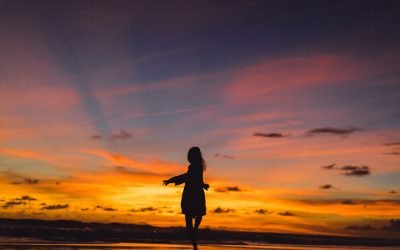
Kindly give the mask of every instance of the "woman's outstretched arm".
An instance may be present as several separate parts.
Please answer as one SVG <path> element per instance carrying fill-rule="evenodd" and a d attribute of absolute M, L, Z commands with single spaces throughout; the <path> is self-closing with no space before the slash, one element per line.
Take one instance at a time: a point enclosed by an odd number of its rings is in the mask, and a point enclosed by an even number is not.
<path fill-rule="evenodd" d="M 175 185 L 179 185 L 186 182 L 187 177 L 187 173 L 181 175 L 179 175 L 171 178 L 167 180 L 164 180 L 163 183 L 165 186 L 171 183 L 174 183 Z"/>

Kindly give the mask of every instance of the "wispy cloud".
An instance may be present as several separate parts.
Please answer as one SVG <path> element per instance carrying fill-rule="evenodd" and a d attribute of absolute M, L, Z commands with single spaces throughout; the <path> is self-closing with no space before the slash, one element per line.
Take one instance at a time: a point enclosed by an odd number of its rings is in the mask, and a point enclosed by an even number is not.
<path fill-rule="evenodd" d="M 1 174 L 4 178 L 9 180 L 11 185 L 16 185 L 26 184 L 33 185 L 37 184 L 41 181 L 39 179 L 27 177 L 24 175 L 16 172 L 12 170 L 3 170 L 5 171 L 0 171 L 0 176 Z"/>
<path fill-rule="evenodd" d="M 119 132 L 111 135 L 111 139 L 114 140 L 125 140 L 129 139 L 133 137 L 133 135 L 123 130 L 122 130 Z"/>
<path fill-rule="evenodd" d="M 227 89 L 227 96 L 234 101 L 242 103 L 247 103 L 252 101 L 265 99 L 266 94 L 269 94 L 275 91 L 291 88 L 295 88 L 320 85 L 328 85 L 362 77 L 371 74 L 371 71 L 367 71 L 363 67 L 364 62 L 360 62 L 357 58 L 342 56 L 313 54 L 315 55 L 300 57 L 288 57 L 269 60 L 259 64 L 249 66 L 237 71 L 232 74 L 234 79 Z"/>
<path fill-rule="evenodd" d="M 117 166 L 117 170 L 128 170 L 128 166 L 130 171 L 144 172 L 150 174 L 159 175 L 165 173 L 170 173 L 173 171 L 181 170 L 182 166 L 172 163 L 155 159 L 149 162 L 142 162 L 135 159 L 131 157 L 120 154 L 110 152 L 103 150 L 93 150 L 81 150 L 81 152 L 97 156 L 104 159 L 115 166 Z"/>
<path fill-rule="evenodd" d="M 235 159 L 235 157 L 230 155 L 217 153 L 213 155 L 215 156 L 214 157 L 218 158 L 231 159 L 231 160 Z"/>
<path fill-rule="evenodd" d="M 400 146 L 400 142 L 388 142 L 390 143 L 385 143 L 382 145 L 389 146 Z"/>
<path fill-rule="evenodd" d="M 115 166 L 115 170 L 121 173 L 127 174 L 138 175 L 150 175 L 159 176 L 156 174 L 154 174 L 144 171 L 132 168 L 133 167 L 121 166 Z"/>
<path fill-rule="evenodd" d="M 124 130 L 120 130 L 119 132 L 111 134 L 109 137 L 112 141 L 126 140 L 134 137 L 133 136 L 131 133 L 127 132 Z M 104 137 L 103 135 L 95 134 L 89 137 L 92 139 L 97 140 L 103 139 Z"/>

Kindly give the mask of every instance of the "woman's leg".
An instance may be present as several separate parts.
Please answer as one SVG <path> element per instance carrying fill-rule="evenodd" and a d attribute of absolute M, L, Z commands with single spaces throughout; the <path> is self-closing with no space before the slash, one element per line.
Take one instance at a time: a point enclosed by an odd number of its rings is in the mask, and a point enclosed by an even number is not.
<path fill-rule="evenodd" d="M 189 215 L 185 214 L 186 228 L 188 236 L 188 237 L 192 243 L 192 245 L 194 241 L 193 238 L 193 220 L 192 222 L 193 217 Z"/>
<path fill-rule="evenodd" d="M 196 216 L 195 219 L 195 223 L 193 229 L 193 240 L 194 244 L 192 245 L 196 245 L 197 248 L 197 235 L 198 229 L 202 220 L 202 216 Z"/>
<path fill-rule="evenodd" d="M 186 227 L 188 235 L 189 238 L 193 246 L 193 249 L 196 250 L 197 250 L 197 243 L 195 237 L 195 231 L 193 227 L 193 217 L 185 214 Z"/>
<path fill-rule="evenodd" d="M 202 220 L 202 216 L 196 216 L 195 218 L 194 231 L 198 232 L 197 231 L 198 229 Z"/>
<path fill-rule="evenodd" d="M 192 217 L 186 214 L 185 213 L 186 229 L 189 237 L 191 240 L 193 228 Z"/>

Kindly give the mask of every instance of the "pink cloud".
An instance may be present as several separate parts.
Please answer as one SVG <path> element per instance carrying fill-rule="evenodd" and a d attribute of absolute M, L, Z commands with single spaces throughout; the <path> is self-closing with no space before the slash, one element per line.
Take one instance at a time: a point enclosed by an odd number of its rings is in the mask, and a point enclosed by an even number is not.
<path fill-rule="evenodd" d="M 148 162 L 139 161 L 131 157 L 119 154 L 109 152 L 104 150 L 90 149 L 82 149 L 81 152 L 91 155 L 97 156 L 116 166 L 122 166 L 127 167 L 133 171 L 144 171 L 150 173 L 154 173 L 161 174 L 170 173 L 176 171 L 185 171 L 184 167 L 178 164 L 168 162 L 157 159 L 152 160 Z"/>
<path fill-rule="evenodd" d="M 231 72 L 232 81 L 228 85 L 225 91 L 225 95 L 227 99 L 237 102 L 243 102 L 254 101 L 258 98 L 270 99 L 271 98 L 276 98 L 276 95 L 265 95 L 282 89 L 293 91 L 293 88 L 329 84 L 335 84 L 351 80 L 357 79 L 370 74 L 371 63 L 359 59 L 346 56 L 326 55 L 315 55 L 311 56 L 281 58 L 250 66 Z"/>

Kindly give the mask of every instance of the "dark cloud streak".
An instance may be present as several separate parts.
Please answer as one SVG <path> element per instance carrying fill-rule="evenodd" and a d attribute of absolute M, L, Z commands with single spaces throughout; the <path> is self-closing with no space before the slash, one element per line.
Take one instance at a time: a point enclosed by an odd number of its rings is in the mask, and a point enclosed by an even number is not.
<path fill-rule="evenodd" d="M 220 214 L 221 213 L 228 213 L 235 212 L 235 211 L 234 209 L 230 209 L 230 208 L 225 209 L 218 207 L 216 209 L 212 210 L 212 213 Z"/>
<path fill-rule="evenodd" d="M 16 198 L 15 200 L 28 201 L 36 201 L 37 199 L 33 197 L 26 195 L 22 196 L 20 198 Z"/>
<path fill-rule="evenodd" d="M 291 212 L 287 211 L 283 212 L 278 213 L 278 215 L 283 216 L 295 216 L 295 214 Z"/>
<path fill-rule="evenodd" d="M 20 205 L 24 205 L 27 203 L 23 201 L 16 201 L 12 200 L 14 201 L 9 201 L 2 205 L 2 208 L 5 209 Z"/>
<path fill-rule="evenodd" d="M 217 192 L 222 192 L 220 193 L 229 192 L 239 192 L 244 191 L 237 186 L 227 186 L 225 187 L 219 187 L 214 190 Z"/>
<path fill-rule="evenodd" d="M 286 136 L 280 133 L 272 132 L 274 133 L 267 133 L 257 132 L 252 135 L 258 137 L 273 138 L 281 138 L 286 137 Z"/>
<path fill-rule="evenodd" d="M 38 184 L 39 183 L 39 179 L 27 178 L 25 178 L 23 182 L 27 184 Z"/>
<path fill-rule="evenodd" d="M 254 211 L 256 214 L 260 214 L 265 215 L 263 214 L 268 214 L 273 213 L 269 211 L 264 209 L 258 209 Z"/>
<path fill-rule="evenodd" d="M 340 203 L 344 205 L 354 205 L 356 204 L 352 201 L 354 200 L 344 200 Z"/>
<path fill-rule="evenodd" d="M 102 136 L 100 135 L 95 134 L 97 135 L 93 135 L 89 138 L 94 139 L 98 139 L 96 140 L 101 139 L 102 139 Z"/>
<path fill-rule="evenodd" d="M 54 205 L 50 205 L 44 206 L 40 209 L 43 210 L 58 210 L 65 209 L 69 207 L 69 204 L 63 204 L 65 205 L 60 204 L 56 204 Z"/>
<path fill-rule="evenodd" d="M 336 135 L 340 135 L 344 136 L 357 132 L 364 130 L 360 128 L 352 128 L 354 127 L 346 128 L 338 128 L 328 127 L 324 127 L 322 128 L 316 128 L 308 131 L 306 134 L 310 135 L 329 134 Z"/>
<path fill-rule="evenodd" d="M 370 168 L 367 166 L 358 166 L 348 165 L 340 168 L 345 176 L 354 176 L 359 177 L 366 176 L 371 174 Z"/>
<path fill-rule="evenodd" d="M 106 207 L 98 205 L 94 208 L 96 209 L 100 209 L 104 211 L 110 212 L 114 212 L 118 210 L 117 209 L 110 207 Z"/>
<path fill-rule="evenodd" d="M 388 152 L 384 154 L 388 155 L 391 155 L 400 156 L 400 152 Z"/>
<path fill-rule="evenodd" d="M 111 135 L 110 138 L 115 141 L 120 140 L 125 140 L 129 139 L 133 137 L 133 135 L 123 130 L 122 130 L 119 132 Z"/>
<path fill-rule="evenodd" d="M 151 207 L 143 207 L 145 208 L 135 209 L 131 209 L 128 211 L 133 212 L 154 212 L 158 210 L 157 208 Z"/>
<path fill-rule="evenodd" d="M 337 164 L 331 164 L 329 165 L 320 167 L 323 169 L 328 170 L 336 170 L 340 172 L 341 172 L 342 175 L 348 176 L 352 176 L 361 177 L 371 175 L 371 170 L 369 166 L 364 165 L 360 166 L 350 165 L 345 165 L 341 167 L 337 166 L 335 165 Z"/>
<path fill-rule="evenodd" d="M 322 189 L 326 189 L 325 190 L 329 189 L 333 189 L 334 188 L 333 185 L 329 184 L 324 184 L 326 185 L 322 185 L 318 188 Z"/>
<path fill-rule="evenodd" d="M 321 168 L 328 170 L 335 169 L 333 168 L 337 165 L 335 164 L 329 164 L 331 165 L 322 166 Z"/>

